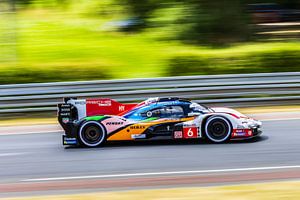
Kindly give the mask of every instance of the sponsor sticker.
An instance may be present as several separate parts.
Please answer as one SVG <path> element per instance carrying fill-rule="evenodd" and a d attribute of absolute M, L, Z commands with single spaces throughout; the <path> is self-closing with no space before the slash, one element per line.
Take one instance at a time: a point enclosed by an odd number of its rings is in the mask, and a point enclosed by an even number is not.
<path fill-rule="evenodd" d="M 145 129 L 145 126 L 140 125 L 136 125 L 134 126 L 130 126 L 130 129 Z"/>
<path fill-rule="evenodd" d="M 111 104 L 111 100 L 88 100 L 88 102 L 86 103 L 91 104 L 97 104 L 99 106 L 111 106 L 112 102 Z"/>
<path fill-rule="evenodd" d="M 69 111 L 70 113 L 71 109 L 69 108 L 61 108 L 61 110 L 59 111 L 64 112 L 68 112 Z"/>
<path fill-rule="evenodd" d="M 71 120 L 68 118 L 62 118 L 62 122 L 65 123 L 67 123 Z"/>
<path fill-rule="evenodd" d="M 77 143 L 77 139 L 75 138 L 71 138 L 63 137 L 63 144 L 66 145 L 76 145 Z"/>
<path fill-rule="evenodd" d="M 197 127 L 196 124 L 192 123 L 193 124 L 183 124 L 183 127 Z"/>
<path fill-rule="evenodd" d="M 146 138 L 146 134 L 133 134 L 132 133 L 131 138 L 136 139 L 145 139 Z"/>
<path fill-rule="evenodd" d="M 124 122 L 106 122 L 106 125 L 120 125 L 124 124 Z"/>
<path fill-rule="evenodd" d="M 180 138 L 184 137 L 183 136 L 182 131 L 175 131 L 174 133 L 174 137 L 175 139 Z"/>
<path fill-rule="evenodd" d="M 248 132 L 247 130 L 248 136 L 252 136 L 252 130 L 248 130 Z"/>
<path fill-rule="evenodd" d="M 78 105 L 76 104 L 81 105 L 85 105 L 87 103 L 84 101 L 75 101 L 75 105 Z"/>
<path fill-rule="evenodd" d="M 70 116 L 70 113 L 60 113 L 60 116 Z"/>
<path fill-rule="evenodd" d="M 236 137 L 243 136 L 252 136 L 252 130 L 250 129 L 235 129 L 233 133 L 233 136 L 238 136 Z"/>
<path fill-rule="evenodd" d="M 69 108 L 72 106 L 68 104 L 62 104 L 61 107 L 64 108 L 66 107 Z"/>
<path fill-rule="evenodd" d="M 126 106 L 123 105 L 119 106 L 119 111 L 122 112 L 120 111 L 125 111 L 125 107 Z"/>

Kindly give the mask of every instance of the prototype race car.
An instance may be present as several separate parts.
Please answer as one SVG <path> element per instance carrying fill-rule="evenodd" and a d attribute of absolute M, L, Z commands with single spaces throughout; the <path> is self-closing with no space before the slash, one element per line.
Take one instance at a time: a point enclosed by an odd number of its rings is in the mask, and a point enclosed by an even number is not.
<path fill-rule="evenodd" d="M 222 143 L 234 139 L 243 139 L 255 137 L 261 134 L 261 122 L 250 118 L 233 109 L 220 107 L 212 107 L 210 108 L 188 100 L 179 98 L 151 98 L 137 104 L 123 104 L 111 99 L 100 98 L 88 99 L 83 99 L 65 98 L 63 103 L 58 105 L 58 121 L 65 131 L 63 138 L 63 145 L 81 145 L 89 147 L 93 147 L 102 145 L 107 141 L 134 140 L 176 139 L 180 139 L 184 140 L 189 139 L 201 138 L 206 139 L 214 143 Z"/>

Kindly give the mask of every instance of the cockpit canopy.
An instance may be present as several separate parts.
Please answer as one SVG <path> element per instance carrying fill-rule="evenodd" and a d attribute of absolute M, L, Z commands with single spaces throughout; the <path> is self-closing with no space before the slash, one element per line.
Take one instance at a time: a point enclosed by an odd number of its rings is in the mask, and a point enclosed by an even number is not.
<path fill-rule="evenodd" d="M 204 113 L 209 112 L 209 109 L 197 103 L 192 102 L 187 100 L 173 99 L 168 99 L 166 98 L 161 100 L 157 98 L 153 99 L 150 99 L 153 101 L 150 101 L 146 100 L 147 103 L 142 106 L 135 109 L 127 113 L 122 117 L 129 119 L 141 121 L 139 120 L 146 120 L 150 118 L 152 119 L 169 118 L 167 119 L 174 118 L 182 118 L 192 116 L 200 115 Z"/>
<path fill-rule="evenodd" d="M 146 112 L 142 112 L 141 115 L 141 116 L 146 117 L 166 118 L 180 118 L 184 117 L 184 111 L 182 107 L 180 106 L 172 105 L 168 105 L 170 106 L 164 106 L 153 109 Z"/>

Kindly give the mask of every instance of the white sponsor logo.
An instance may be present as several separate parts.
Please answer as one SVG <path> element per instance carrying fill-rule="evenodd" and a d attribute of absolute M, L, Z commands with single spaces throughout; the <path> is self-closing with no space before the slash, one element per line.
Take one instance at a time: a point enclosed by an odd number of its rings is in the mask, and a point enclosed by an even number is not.
<path fill-rule="evenodd" d="M 124 111 L 125 110 L 125 106 L 119 106 L 119 111 Z"/>
<path fill-rule="evenodd" d="M 183 127 L 197 127 L 197 125 L 193 123 L 188 124 L 188 122 L 184 124 L 183 123 Z"/>
<path fill-rule="evenodd" d="M 89 103 L 87 104 L 98 104 L 98 106 L 111 106 L 111 101 L 109 100 L 104 100 L 106 101 L 100 100 L 92 100 L 87 102 Z"/>
<path fill-rule="evenodd" d="M 132 133 L 131 138 L 136 139 L 145 139 L 146 138 L 146 134 L 133 134 Z"/>
<path fill-rule="evenodd" d="M 84 101 L 75 101 L 75 104 L 83 105 L 87 103 Z"/>

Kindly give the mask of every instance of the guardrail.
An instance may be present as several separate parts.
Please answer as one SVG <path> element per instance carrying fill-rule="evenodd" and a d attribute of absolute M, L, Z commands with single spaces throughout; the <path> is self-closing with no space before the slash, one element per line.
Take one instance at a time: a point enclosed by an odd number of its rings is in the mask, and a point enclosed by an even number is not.
<path fill-rule="evenodd" d="M 156 97 L 175 96 L 193 99 L 197 102 L 212 105 L 223 105 L 235 107 L 240 106 L 272 105 L 275 104 L 300 104 L 300 72 L 289 72 L 285 73 L 266 73 L 244 74 L 197 76 L 186 76 L 153 78 L 128 79 L 120 80 L 83 81 L 73 82 L 62 82 L 44 83 L 22 84 L 0 85 L 0 113 L 36 112 L 51 111 L 55 111 L 57 103 L 61 102 L 63 97 L 77 97 L 81 98 L 90 97 L 106 97 L 115 99 L 122 102 L 129 102 L 140 101 L 150 97 Z"/>

